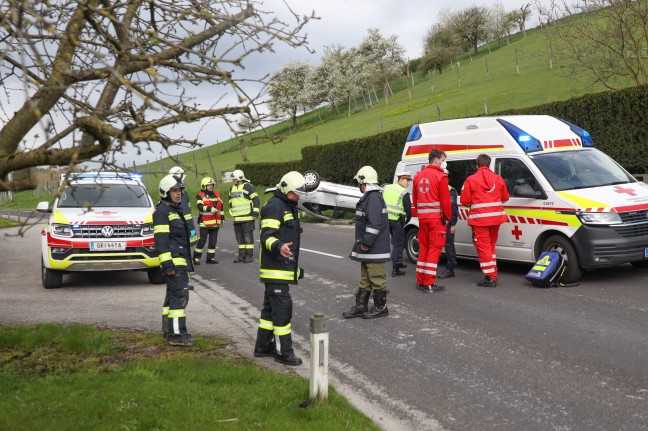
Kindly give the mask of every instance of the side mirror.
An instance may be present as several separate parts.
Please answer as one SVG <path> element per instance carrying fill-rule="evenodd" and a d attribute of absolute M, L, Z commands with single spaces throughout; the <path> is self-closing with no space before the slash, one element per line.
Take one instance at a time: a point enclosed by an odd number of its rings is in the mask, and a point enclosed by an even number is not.
<path fill-rule="evenodd" d="M 39 212 L 43 213 L 47 213 L 51 211 L 49 207 L 49 202 L 45 201 L 41 201 L 43 202 L 39 202 L 37 205 L 36 211 Z"/>
<path fill-rule="evenodd" d="M 514 187 L 513 194 L 514 197 L 531 198 L 546 198 L 543 192 L 534 190 L 530 185 L 526 184 L 525 179 L 517 179 L 516 182 L 516 186 Z"/>

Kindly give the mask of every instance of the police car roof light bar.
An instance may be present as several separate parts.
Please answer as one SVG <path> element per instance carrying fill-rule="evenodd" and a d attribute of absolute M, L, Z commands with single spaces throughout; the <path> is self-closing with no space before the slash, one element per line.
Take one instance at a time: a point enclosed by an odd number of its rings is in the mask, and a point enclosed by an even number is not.
<path fill-rule="evenodd" d="M 581 128 L 563 119 L 559 118 L 559 120 L 569 126 L 571 131 L 580 137 L 582 142 L 583 147 L 595 147 L 591 136 L 588 132 Z"/>
<path fill-rule="evenodd" d="M 496 120 L 506 129 L 525 152 L 526 153 L 534 152 L 543 150 L 541 142 L 537 139 L 518 127 L 505 120 L 501 119 Z"/>

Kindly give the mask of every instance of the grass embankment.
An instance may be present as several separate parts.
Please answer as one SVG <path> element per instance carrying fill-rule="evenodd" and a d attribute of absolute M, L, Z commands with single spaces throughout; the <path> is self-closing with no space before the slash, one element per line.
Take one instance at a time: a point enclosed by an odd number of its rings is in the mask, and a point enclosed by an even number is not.
<path fill-rule="evenodd" d="M 0 218 L 0 229 L 4 228 L 20 226 L 23 223 L 9 219 Z"/>
<path fill-rule="evenodd" d="M 231 356 L 224 340 L 200 337 L 196 345 L 190 348 L 169 347 L 159 336 L 143 333 L 102 330 L 82 325 L 63 326 L 44 324 L 28 326 L 0 326 L 0 429 L 11 430 L 267 430 L 378 430 L 371 421 L 352 407 L 331 388 L 328 401 L 313 403 L 305 407 L 299 407 L 308 397 L 308 381 L 296 376 L 260 368 L 243 358 Z"/>

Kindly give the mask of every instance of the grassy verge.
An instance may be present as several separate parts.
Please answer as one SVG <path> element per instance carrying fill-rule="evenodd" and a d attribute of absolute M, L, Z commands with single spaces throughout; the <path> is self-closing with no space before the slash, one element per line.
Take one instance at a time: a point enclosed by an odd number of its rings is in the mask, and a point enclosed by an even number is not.
<path fill-rule="evenodd" d="M 0 218 L 0 229 L 4 228 L 20 226 L 22 225 L 22 223 L 12 220 L 8 219 Z"/>
<path fill-rule="evenodd" d="M 188 349 L 168 347 L 159 336 L 142 333 L 110 331 L 82 325 L 63 326 L 43 324 L 41 325 L 0 327 L 0 422 L 0 429 L 13 430 L 270 430 L 374 430 L 379 429 L 331 388 L 328 402 L 313 403 L 303 408 L 299 405 L 308 398 L 308 381 L 295 376 L 260 368 L 243 358 L 230 356 L 225 340 L 200 337 L 196 345 Z"/>

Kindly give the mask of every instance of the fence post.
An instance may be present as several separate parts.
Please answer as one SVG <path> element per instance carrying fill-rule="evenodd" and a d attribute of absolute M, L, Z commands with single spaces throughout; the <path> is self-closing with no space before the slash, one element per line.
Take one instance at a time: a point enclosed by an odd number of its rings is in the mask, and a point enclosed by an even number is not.
<path fill-rule="evenodd" d="M 328 343 L 329 339 L 328 326 L 328 317 L 321 313 L 315 313 L 310 319 L 310 342 L 311 346 L 310 363 L 310 400 L 317 398 L 319 401 L 328 399 L 328 364 L 329 360 L 328 355 L 329 348 Z"/>

